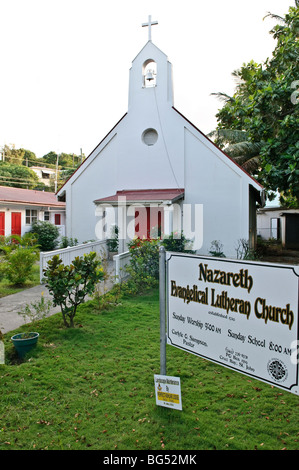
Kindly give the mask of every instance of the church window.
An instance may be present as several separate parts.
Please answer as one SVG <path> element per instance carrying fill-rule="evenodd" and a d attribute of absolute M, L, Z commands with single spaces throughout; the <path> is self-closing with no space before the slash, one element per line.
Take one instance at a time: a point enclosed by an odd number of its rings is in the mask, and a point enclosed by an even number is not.
<path fill-rule="evenodd" d="M 143 143 L 147 145 L 147 146 L 151 146 L 155 144 L 157 142 L 158 138 L 158 134 L 156 130 L 151 128 L 149 128 L 144 131 L 142 135 L 142 139 Z"/>
<path fill-rule="evenodd" d="M 151 59 L 148 59 L 143 65 L 142 71 L 143 75 L 143 86 L 146 88 L 152 87 L 156 86 L 157 68 L 157 65 L 155 61 Z"/>

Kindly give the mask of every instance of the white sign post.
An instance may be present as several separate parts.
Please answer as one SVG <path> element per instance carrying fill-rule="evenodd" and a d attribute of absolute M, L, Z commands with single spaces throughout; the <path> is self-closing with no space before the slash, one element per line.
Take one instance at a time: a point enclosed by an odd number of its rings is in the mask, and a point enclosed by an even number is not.
<path fill-rule="evenodd" d="M 166 252 L 167 312 L 167 343 L 224 366 L 298 395 L 299 390 L 298 379 L 298 289 L 299 267 L 200 256 Z"/>

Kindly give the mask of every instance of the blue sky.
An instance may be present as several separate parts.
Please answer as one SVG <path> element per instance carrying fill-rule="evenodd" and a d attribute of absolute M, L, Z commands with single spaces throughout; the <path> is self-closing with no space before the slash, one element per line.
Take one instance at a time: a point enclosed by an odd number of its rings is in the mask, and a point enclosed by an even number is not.
<path fill-rule="evenodd" d="M 132 61 L 147 41 L 149 32 L 141 26 L 150 15 L 160 23 L 152 28 L 152 40 L 168 57 L 173 66 L 174 90 L 174 106 L 206 134 L 216 127 L 215 115 L 222 104 L 210 93 L 221 91 L 229 94 L 233 92 L 235 84 L 231 73 L 245 62 L 252 60 L 263 62 L 270 56 L 275 46 L 275 42 L 269 32 L 276 22 L 269 18 L 262 20 L 268 11 L 283 16 L 293 4 L 293 0 L 254 0 L 247 2 L 236 0 L 215 0 L 211 2 L 200 0 L 171 1 L 117 0 L 106 1 L 100 0 L 0 0 L 0 59 L 1 63 L 0 90 L 0 147 L 11 144 L 31 150 L 39 157 L 51 151 L 80 154 L 80 148 L 87 156 L 127 110 L 129 73 Z"/>

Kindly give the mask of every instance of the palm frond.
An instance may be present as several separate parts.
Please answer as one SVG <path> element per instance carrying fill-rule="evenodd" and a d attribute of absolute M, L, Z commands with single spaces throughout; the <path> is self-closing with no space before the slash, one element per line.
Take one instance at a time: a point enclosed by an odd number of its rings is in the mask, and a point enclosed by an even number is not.
<path fill-rule="evenodd" d="M 225 147 L 225 152 L 230 156 L 233 158 L 237 158 L 240 156 L 245 156 L 245 158 L 251 158 L 251 157 L 259 155 L 261 148 L 261 143 L 255 143 L 248 141 L 244 141 L 242 142 L 238 142 L 228 145 L 226 149 Z"/>
<path fill-rule="evenodd" d="M 250 174 L 255 174 L 260 167 L 260 152 L 264 142 L 253 142 L 247 139 L 249 138 L 247 131 L 231 129 L 222 129 L 221 128 L 210 132 L 207 136 L 212 140 L 231 158 Z"/>
<path fill-rule="evenodd" d="M 272 17 L 270 18 L 274 19 L 280 23 L 285 25 L 286 23 L 285 19 L 282 17 L 278 15 L 274 14 L 273 14 L 270 12 L 268 12 L 263 19 L 264 20 L 268 17 Z"/>
<path fill-rule="evenodd" d="M 234 100 L 234 98 L 226 94 L 221 92 L 216 92 L 218 93 L 211 93 L 211 96 L 215 96 L 221 101 L 225 102 L 225 103 L 229 102 L 233 102 Z"/>
<path fill-rule="evenodd" d="M 258 169 L 259 169 L 261 164 L 260 157 L 258 156 L 254 156 L 250 158 L 247 157 L 249 156 L 240 156 L 233 159 L 245 170 L 250 174 L 255 174 Z"/>
<path fill-rule="evenodd" d="M 248 135 L 246 131 L 237 130 L 233 129 L 221 129 L 221 128 L 213 131 L 208 134 L 208 137 L 212 140 L 223 143 L 223 144 L 227 144 L 231 143 L 231 144 L 245 141 L 248 137 Z"/>

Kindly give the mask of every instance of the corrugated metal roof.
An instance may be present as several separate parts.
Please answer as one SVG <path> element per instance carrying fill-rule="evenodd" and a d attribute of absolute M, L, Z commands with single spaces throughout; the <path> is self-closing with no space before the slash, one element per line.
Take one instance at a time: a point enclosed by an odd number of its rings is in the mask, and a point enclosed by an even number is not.
<path fill-rule="evenodd" d="M 126 202 L 150 202 L 157 201 L 155 202 L 170 201 L 174 202 L 177 199 L 184 197 L 184 189 L 180 188 L 181 189 L 158 189 L 136 190 L 125 190 L 117 191 L 114 195 L 98 199 L 93 202 L 98 203 L 111 203 L 119 201 L 119 198 L 126 198 Z"/>
<path fill-rule="evenodd" d="M 27 204 L 34 205 L 49 206 L 65 208 L 65 203 L 57 200 L 55 193 L 48 192 L 44 191 L 30 190 L 12 187 L 4 186 L 0 186 L 0 202 L 9 202 Z"/>

